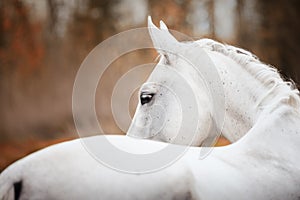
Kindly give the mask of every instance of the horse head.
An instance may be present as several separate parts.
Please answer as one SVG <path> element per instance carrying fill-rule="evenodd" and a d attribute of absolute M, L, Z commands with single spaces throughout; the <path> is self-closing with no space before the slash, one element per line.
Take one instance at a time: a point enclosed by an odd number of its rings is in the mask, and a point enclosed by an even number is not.
<path fill-rule="evenodd" d="M 165 24 L 161 20 L 159 29 L 154 25 L 149 16 L 148 23 L 148 29 L 154 46 L 160 56 L 160 60 L 146 82 L 141 87 L 139 93 L 139 102 L 133 120 L 129 129 L 127 135 L 135 137 L 147 138 L 167 142 L 186 145 L 190 145 L 198 146 L 202 144 L 205 139 L 209 137 L 212 122 L 210 100 L 205 83 L 198 74 L 197 70 L 189 63 L 188 59 L 184 58 L 181 53 L 187 49 L 190 44 L 178 42 L 171 34 Z"/>

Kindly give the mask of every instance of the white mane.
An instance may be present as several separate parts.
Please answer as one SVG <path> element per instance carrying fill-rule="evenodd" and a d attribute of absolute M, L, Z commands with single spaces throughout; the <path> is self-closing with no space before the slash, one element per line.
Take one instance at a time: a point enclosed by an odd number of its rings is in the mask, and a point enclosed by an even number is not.
<path fill-rule="evenodd" d="M 229 57 L 242 66 L 266 87 L 270 90 L 267 95 L 272 92 L 276 93 L 278 98 L 280 102 L 284 102 L 293 107 L 299 109 L 300 107 L 300 102 L 299 91 L 295 85 L 293 81 L 284 81 L 279 73 L 277 69 L 272 66 L 263 63 L 253 54 L 246 50 L 229 45 L 223 44 L 210 39 L 201 39 L 195 42 L 204 49 L 217 52 Z"/>

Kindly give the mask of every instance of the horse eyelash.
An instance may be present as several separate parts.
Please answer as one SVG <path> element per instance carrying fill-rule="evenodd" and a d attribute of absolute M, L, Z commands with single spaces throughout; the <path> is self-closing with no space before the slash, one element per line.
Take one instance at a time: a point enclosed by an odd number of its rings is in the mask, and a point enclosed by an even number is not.
<path fill-rule="evenodd" d="M 163 55 L 166 60 L 165 64 L 166 63 L 168 66 L 170 63 L 169 56 L 167 54 L 163 54 Z"/>
<path fill-rule="evenodd" d="M 168 55 L 166 54 L 160 54 L 155 58 L 154 62 L 156 62 L 162 57 L 163 57 L 167 60 L 165 62 L 168 66 L 170 64 L 170 60 Z"/>

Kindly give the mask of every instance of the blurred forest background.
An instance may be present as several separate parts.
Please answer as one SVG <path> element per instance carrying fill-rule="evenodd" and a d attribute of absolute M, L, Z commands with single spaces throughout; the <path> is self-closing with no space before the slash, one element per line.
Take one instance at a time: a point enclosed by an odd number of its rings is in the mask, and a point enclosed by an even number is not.
<path fill-rule="evenodd" d="M 85 57 L 97 44 L 116 33 L 133 28 L 146 26 L 146 17 L 151 14 L 155 24 L 161 19 L 171 28 L 196 38 L 207 37 L 231 44 L 236 45 L 254 52 L 261 60 L 277 67 L 286 77 L 291 78 L 299 83 L 300 77 L 299 59 L 300 55 L 300 0 L 294 0 L 147 0 L 4 0 L 0 0 L 0 136 L 0 171 L 13 161 L 35 150 L 54 143 L 77 137 L 72 116 L 72 89 L 77 70 Z M 155 57 L 153 50 L 134 54 L 115 63 L 113 68 L 104 75 L 112 85 L 123 74 L 131 68 L 138 64 L 152 62 Z M 97 108 L 107 133 L 123 133 L 115 124 L 112 117 L 109 101 L 113 88 L 109 85 L 103 89 L 99 98 Z"/>

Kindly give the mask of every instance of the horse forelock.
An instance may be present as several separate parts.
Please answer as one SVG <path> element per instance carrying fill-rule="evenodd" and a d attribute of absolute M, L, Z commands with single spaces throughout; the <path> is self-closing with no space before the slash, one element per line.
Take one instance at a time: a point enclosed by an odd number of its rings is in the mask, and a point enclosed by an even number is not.
<path fill-rule="evenodd" d="M 292 80 L 284 81 L 277 69 L 270 65 L 268 65 L 260 61 L 257 56 L 246 50 L 240 48 L 225 44 L 220 43 L 210 39 L 201 39 L 195 42 L 202 48 L 210 51 L 214 51 L 222 54 L 230 58 L 242 67 L 259 81 L 266 87 L 278 94 L 277 97 L 280 99 L 288 99 L 288 101 L 284 101 L 291 106 L 296 108 L 300 108 L 300 100 L 299 91 L 295 84 Z"/>

